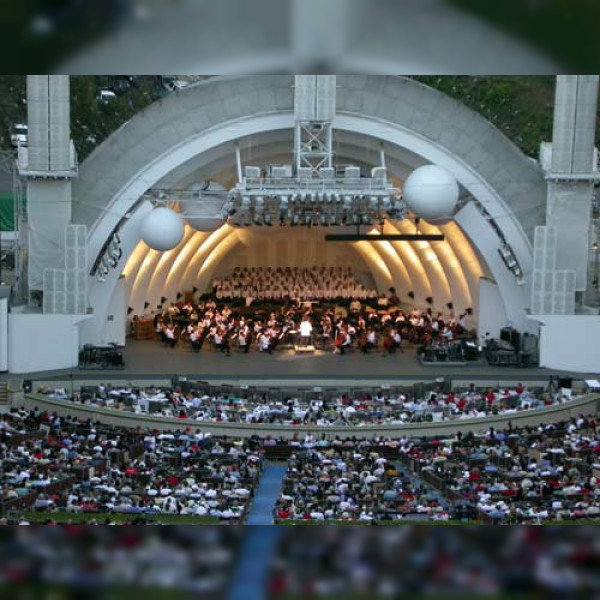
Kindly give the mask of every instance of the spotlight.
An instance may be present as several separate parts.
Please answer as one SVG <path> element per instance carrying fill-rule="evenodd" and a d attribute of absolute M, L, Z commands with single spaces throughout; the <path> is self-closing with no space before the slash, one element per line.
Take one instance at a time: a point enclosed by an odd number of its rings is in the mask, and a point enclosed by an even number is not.
<path fill-rule="evenodd" d="M 106 279 L 105 274 L 98 270 L 96 273 L 96 278 L 98 282 L 102 283 L 106 282 Z"/>
<path fill-rule="evenodd" d="M 591 247 L 592 251 L 596 251 L 597 252 L 600 248 L 598 242 L 594 242 Z"/>

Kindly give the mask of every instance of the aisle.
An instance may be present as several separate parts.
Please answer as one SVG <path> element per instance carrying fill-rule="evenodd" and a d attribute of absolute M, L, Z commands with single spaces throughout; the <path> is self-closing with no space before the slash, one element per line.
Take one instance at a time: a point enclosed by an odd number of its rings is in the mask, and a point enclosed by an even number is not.
<path fill-rule="evenodd" d="M 232 578 L 230 588 L 226 596 L 227 600 L 261 600 L 267 598 L 269 572 L 276 552 L 280 535 L 284 532 L 284 527 L 267 525 L 244 528 L 244 541 Z"/>
<path fill-rule="evenodd" d="M 257 490 L 254 499 L 253 504 L 246 521 L 246 525 L 273 525 L 272 513 L 275 504 L 281 493 L 283 477 L 286 471 L 286 465 L 279 465 L 271 464 L 266 466 L 263 473 Z"/>

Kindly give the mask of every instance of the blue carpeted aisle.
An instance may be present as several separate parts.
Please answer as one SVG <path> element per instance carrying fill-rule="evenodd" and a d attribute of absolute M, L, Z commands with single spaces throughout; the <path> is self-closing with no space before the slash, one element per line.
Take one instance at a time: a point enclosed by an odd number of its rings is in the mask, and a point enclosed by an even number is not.
<path fill-rule="evenodd" d="M 266 525 L 264 526 L 248 527 L 244 528 L 245 537 L 239 558 L 235 569 L 227 596 L 227 600 L 262 600 L 267 598 L 268 578 L 271 565 L 277 549 L 277 543 L 285 527 Z"/>
<path fill-rule="evenodd" d="M 286 465 L 266 465 L 263 472 L 246 524 L 256 526 L 245 528 L 245 536 L 238 562 L 236 566 L 228 596 L 228 600 L 260 600 L 266 597 L 267 593 L 268 575 L 272 560 L 277 547 L 278 539 L 284 528 L 273 525 L 272 513 L 276 502 L 281 493 L 283 477 L 286 470 Z"/>
<path fill-rule="evenodd" d="M 286 465 L 267 465 L 265 468 L 255 495 L 254 501 L 246 521 L 246 525 L 272 525 L 273 521 L 272 514 L 275 504 L 281 493 L 282 487 L 283 477 L 286 471 Z"/>

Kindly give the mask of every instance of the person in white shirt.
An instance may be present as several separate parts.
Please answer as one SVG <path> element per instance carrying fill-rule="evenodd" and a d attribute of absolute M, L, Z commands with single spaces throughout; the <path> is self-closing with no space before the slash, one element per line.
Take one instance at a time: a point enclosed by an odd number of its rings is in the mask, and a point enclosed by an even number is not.
<path fill-rule="evenodd" d="M 300 324 L 300 346 L 308 346 L 311 341 L 313 326 L 308 316 L 306 314 L 302 320 Z"/>

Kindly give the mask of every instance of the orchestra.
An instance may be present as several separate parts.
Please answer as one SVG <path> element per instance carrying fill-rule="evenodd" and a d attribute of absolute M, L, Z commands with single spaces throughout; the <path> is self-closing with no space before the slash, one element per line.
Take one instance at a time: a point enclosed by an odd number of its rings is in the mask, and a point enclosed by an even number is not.
<path fill-rule="evenodd" d="M 348 302 L 327 303 L 322 306 L 318 303 L 288 302 L 282 305 L 267 303 L 268 311 L 259 306 L 236 308 L 209 298 L 202 302 L 172 302 L 165 311 L 154 318 L 158 338 L 167 346 L 173 348 L 180 342 L 189 346 L 192 352 L 199 353 L 208 341 L 209 347 L 230 356 L 233 349 L 246 355 L 254 348 L 263 353 L 272 354 L 280 345 L 286 347 L 314 345 L 320 349 L 343 355 L 352 350 L 358 350 L 363 353 L 378 352 L 385 356 L 401 351 L 403 342 L 419 346 L 448 343 L 467 334 L 466 313 L 456 317 L 453 312 L 446 316 L 429 308 L 423 311 L 417 308 L 407 311 L 395 306 L 381 307 L 381 301 L 376 297 L 369 301 L 353 298 Z"/>

